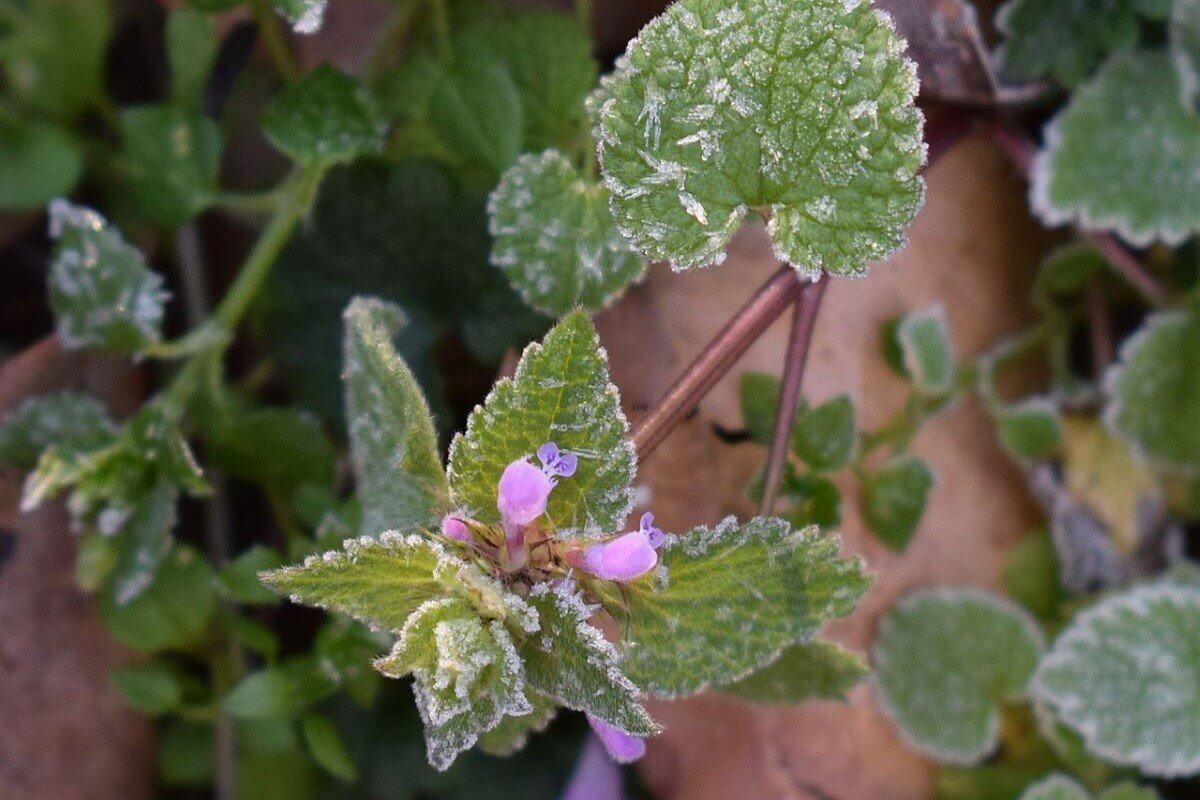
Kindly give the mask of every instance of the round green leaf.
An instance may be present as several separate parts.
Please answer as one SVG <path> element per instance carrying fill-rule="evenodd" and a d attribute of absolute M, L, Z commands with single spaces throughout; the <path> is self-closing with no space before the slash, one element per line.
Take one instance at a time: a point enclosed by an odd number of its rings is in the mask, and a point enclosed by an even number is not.
<path fill-rule="evenodd" d="M 1082 736 L 1090 752 L 1114 763 L 1139 767 L 1146 774 L 1168 778 L 1200 773 L 1200 628 L 1200 589 L 1169 583 L 1142 586 L 1107 598 L 1075 618 L 1040 664 L 1033 685 L 1033 694 L 1053 711 L 1059 720 Z"/>
<path fill-rule="evenodd" d="M 18 120 L 10 124 L 0 124 L 0 211 L 19 211 L 39 208 L 53 198 L 71 193 L 83 169 L 83 153 L 77 142 L 62 128 L 46 122 Z"/>
<path fill-rule="evenodd" d="M 126 646 L 145 651 L 184 647 L 193 643 L 200 637 L 217 608 L 212 567 L 197 552 L 185 547 L 176 547 L 157 572 L 148 588 L 124 605 L 119 605 L 111 592 L 106 593 L 101 602 L 101 614 L 107 631 Z"/>
<path fill-rule="evenodd" d="M 894 459 L 877 472 L 869 473 L 862 478 L 860 486 L 862 511 L 867 525 L 877 537 L 894 550 L 902 550 L 915 533 L 923 515 L 934 480 L 934 475 L 923 460 L 914 456 L 905 456 Z"/>
<path fill-rule="evenodd" d="M 1053 455 L 1061 449 L 1063 436 L 1061 416 L 1056 405 L 1048 398 L 1036 397 L 996 409 L 994 415 L 1000 440 L 1008 451 L 1019 458 L 1032 459 L 1042 459 Z"/>
<path fill-rule="evenodd" d="M 1138 41 L 1138 0 L 1013 0 L 1001 8 L 996 19 L 997 27 L 1007 38 L 1000 52 L 1002 69 L 1007 76 L 1015 80 L 1031 80 L 1050 75 L 1063 85 L 1071 87 L 1085 80 L 1089 72 L 1110 52 L 1131 47 Z"/>
<path fill-rule="evenodd" d="M 856 442 L 855 411 L 853 402 L 848 395 L 840 395 L 812 409 L 803 409 L 798 415 L 792 435 L 792 446 L 797 456 L 815 470 L 835 470 L 845 465 L 853 453 Z"/>
<path fill-rule="evenodd" d="M 111 3 L 106 0 L 31 0 L 20 5 L 19 24 L 13 25 L 4 40 L 2 57 L 6 87 L 15 100 L 56 118 L 71 120 L 102 97 L 105 57 L 113 26 Z"/>
<path fill-rule="evenodd" d="M 609 192 L 603 185 L 585 179 L 563 154 L 556 150 L 547 150 L 540 154 L 524 154 L 505 173 L 488 200 L 489 226 L 493 239 L 491 262 L 504 271 L 514 289 L 529 305 L 548 314 L 561 315 L 579 303 L 592 310 L 602 309 L 643 273 L 644 265 L 617 230 L 608 208 Z"/>
<path fill-rule="evenodd" d="M 977 764 L 997 747 L 1000 727 L 999 703 L 1023 697 L 1043 647 L 1042 634 L 1028 614 L 1005 600 L 971 589 L 936 589 L 908 596 L 884 618 L 872 654 L 879 697 L 885 711 L 897 725 L 902 737 L 918 750 L 943 763 Z"/>
<path fill-rule="evenodd" d="M 222 138 L 217 124 L 198 112 L 163 105 L 131 108 L 123 111 L 120 119 L 124 153 L 129 179 L 142 211 L 152 222 L 169 227 L 181 226 L 208 206 L 217 190 L 218 175 Z"/>
<path fill-rule="evenodd" d="M 1020 800 L 1090 800 L 1090 794 L 1075 780 L 1064 775 L 1055 774 L 1028 787 L 1020 796 Z"/>
<path fill-rule="evenodd" d="M 274 146 L 297 162 L 315 162 L 328 164 L 347 162 L 362 154 L 379 149 L 384 124 L 374 97 L 359 81 L 327 65 L 321 65 L 282 92 L 264 112 L 261 124 L 264 133 Z"/>
<path fill-rule="evenodd" d="M 722 261 L 724 247 L 749 211 L 769 217 L 768 229 L 778 255 L 804 273 L 864 274 L 868 265 L 902 247 L 905 229 L 922 202 L 923 184 L 917 173 L 923 160 L 922 117 L 912 102 L 917 89 L 915 66 L 901 55 L 904 47 L 887 17 L 860 0 L 680 0 L 642 30 L 595 100 L 600 158 L 618 224 L 648 260 L 666 260 L 680 270 Z"/>

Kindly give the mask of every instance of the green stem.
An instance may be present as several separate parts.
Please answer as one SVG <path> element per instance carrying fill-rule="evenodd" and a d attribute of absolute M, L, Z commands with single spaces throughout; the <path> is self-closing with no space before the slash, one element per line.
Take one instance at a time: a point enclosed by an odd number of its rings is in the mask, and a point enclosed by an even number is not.
<path fill-rule="evenodd" d="M 229 212 L 236 214 L 254 215 L 272 213 L 283 199 L 279 189 L 260 192 L 224 192 L 217 195 L 213 200 L 213 205 Z"/>
<path fill-rule="evenodd" d="M 280 74 L 288 81 L 293 81 L 299 76 L 299 71 L 288 43 L 278 16 L 267 0 L 252 0 L 251 6 L 253 15 L 259 34 L 262 38 L 270 56 Z"/>

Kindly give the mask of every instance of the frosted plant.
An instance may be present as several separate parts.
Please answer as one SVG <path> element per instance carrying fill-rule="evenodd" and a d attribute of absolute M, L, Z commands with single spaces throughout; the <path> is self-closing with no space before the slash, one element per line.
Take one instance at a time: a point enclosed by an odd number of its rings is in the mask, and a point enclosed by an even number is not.
<path fill-rule="evenodd" d="M 681 537 L 667 535 L 646 512 L 634 530 L 623 532 L 635 467 L 626 424 L 594 330 L 583 312 L 573 312 L 524 353 L 514 377 L 500 381 L 451 446 L 448 470 L 438 464 L 427 404 L 389 340 L 400 312 L 380 301 L 357 300 L 346 311 L 346 378 L 352 452 L 368 525 L 396 527 L 347 540 L 340 549 L 261 575 L 267 584 L 298 601 L 346 613 L 396 636 L 391 652 L 375 660 L 375 668 L 392 678 L 412 675 L 431 764 L 442 770 L 474 744 L 499 755 L 519 749 L 530 733 L 544 727 L 559 706 L 583 712 L 614 759 L 627 762 L 642 755 L 645 738 L 661 730 L 640 702 L 645 693 L 669 697 L 739 682 L 782 658 L 805 661 L 808 671 L 781 682 L 771 677 L 745 690 L 765 699 L 840 695 L 862 672 L 852 655 L 813 640 L 823 621 L 849 612 L 868 585 L 858 561 L 838 558 L 838 539 L 794 530 L 783 520 L 760 518 L 741 524 L 732 519 Z M 626 634 L 613 645 L 591 621 L 597 614 L 619 620 Z"/>
<path fill-rule="evenodd" d="M 1079 783 L 1073 779 L 1061 774 L 1054 774 L 1026 788 L 1018 800 L 1090 800 L 1094 796 Z M 1160 796 L 1153 789 L 1140 787 L 1131 782 L 1123 782 L 1109 787 L 1094 797 L 1098 800 L 1156 800 Z"/>

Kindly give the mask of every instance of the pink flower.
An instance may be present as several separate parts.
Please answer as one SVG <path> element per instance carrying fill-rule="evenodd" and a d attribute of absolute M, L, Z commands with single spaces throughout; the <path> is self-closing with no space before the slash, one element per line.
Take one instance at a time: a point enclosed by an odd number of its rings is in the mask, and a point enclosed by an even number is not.
<path fill-rule="evenodd" d="M 609 542 L 590 546 L 583 553 L 580 568 L 604 580 L 617 581 L 631 581 L 651 570 L 657 564 L 658 556 L 646 532 L 641 530 L 625 534 Z"/>
<path fill-rule="evenodd" d="M 545 512 L 548 498 L 554 485 L 550 477 L 542 470 L 523 459 L 508 464 L 499 481 L 497 506 L 506 528 L 518 529 L 527 525 Z"/>
<path fill-rule="evenodd" d="M 644 740 L 626 733 L 615 727 L 587 713 L 586 718 L 608 753 L 613 760 L 623 764 L 632 762 L 641 758 L 645 753 L 646 748 Z"/>
<path fill-rule="evenodd" d="M 442 535 L 449 539 L 465 543 L 471 541 L 472 537 L 466 524 L 460 519 L 451 515 L 447 515 L 442 518 L 441 529 Z"/>

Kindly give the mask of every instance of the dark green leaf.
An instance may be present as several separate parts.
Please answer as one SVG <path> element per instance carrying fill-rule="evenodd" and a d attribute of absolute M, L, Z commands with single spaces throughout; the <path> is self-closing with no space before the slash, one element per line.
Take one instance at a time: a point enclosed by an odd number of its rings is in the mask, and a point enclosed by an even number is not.
<path fill-rule="evenodd" d="M 792 447 L 797 456 L 815 470 L 832 471 L 845 465 L 853 453 L 857 440 L 854 404 L 848 395 L 840 395 L 812 409 L 802 408 L 798 415 L 792 436 Z"/>
<path fill-rule="evenodd" d="M 120 668 L 109 672 L 109 679 L 121 693 L 128 704 L 137 710 L 149 714 L 162 714 L 177 708 L 183 701 L 183 685 L 175 669 L 163 662 L 152 662 L 144 665 Z"/>
<path fill-rule="evenodd" d="M 914 456 L 896 458 L 879 471 L 865 474 L 860 487 L 862 509 L 866 523 L 878 538 L 894 550 L 903 550 L 915 532 L 924 513 L 929 491 L 933 487 L 934 476 L 924 461 Z"/>
<path fill-rule="evenodd" d="M 740 386 L 741 409 L 748 433 L 753 441 L 765 445 L 770 443 L 776 415 L 780 390 L 780 382 L 778 378 L 764 373 L 748 372 L 742 375 Z"/>
<path fill-rule="evenodd" d="M 196 111 L 169 106 L 144 106 L 124 110 L 120 116 L 124 155 L 132 188 L 146 217 L 157 224 L 169 227 L 180 227 L 209 205 L 217 189 L 219 161 L 222 146 L 221 135 L 216 124 Z"/>
<path fill-rule="evenodd" d="M 313 704 L 329 696 L 337 689 L 337 685 L 315 657 L 298 657 L 248 675 L 232 688 L 222 701 L 223 708 L 232 715 L 240 719 L 262 720 L 280 717 L 294 717 Z"/>
<path fill-rule="evenodd" d="M 18 102 L 68 122 L 85 110 L 101 101 L 106 52 L 113 25 L 110 3 L 93 0 L 31 0 L 22 6 L 23 16 L 4 42 L 2 56 L 7 88 Z"/>
<path fill-rule="evenodd" d="M 359 156 L 379 150 L 384 124 L 374 97 L 359 81 L 327 65 L 320 65 L 297 82 L 286 87 L 265 111 L 261 123 L 264 134 L 281 151 L 297 162 L 331 164 L 349 162 Z"/>
<path fill-rule="evenodd" d="M 188 8 L 180 8 L 171 13 L 167 20 L 165 32 L 165 43 L 171 79 L 170 93 L 172 102 L 180 107 L 195 108 L 200 106 L 203 93 L 217 54 L 217 42 L 214 23 L 201 12 Z"/>
<path fill-rule="evenodd" d="M 27 211 L 41 208 L 53 198 L 69 194 L 74 188 L 83 170 L 84 162 L 83 152 L 76 140 L 65 130 L 53 124 L 34 120 L 13 119 L 0 122 L 0 211 Z"/>
<path fill-rule="evenodd" d="M 1063 433 L 1061 417 L 1056 406 L 1049 399 L 1033 398 L 1022 402 L 996 409 L 994 413 L 1001 442 L 1011 453 L 1020 458 L 1033 460 L 1051 457 L 1061 450 Z"/>
<path fill-rule="evenodd" d="M 169 786 L 189 786 L 208 783 L 212 780 L 214 763 L 214 746 L 213 731 L 210 725 L 171 719 L 167 724 L 159 741 L 159 768 L 163 782 Z"/>
<path fill-rule="evenodd" d="M 305 483 L 328 485 L 332 482 L 336 456 L 334 449 L 319 420 L 304 410 L 293 408 L 261 408 L 244 411 L 230 411 L 219 415 L 209 429 L 205 452 L 213 464 L 232 476 L 286 491 Z"/>
<path fill-rule="evenodd" d="M 142 497 L 138 498 L 121 530 L 118 559 L 111 577 L 111 589 L 114 601 L 119 606 L 125 606 L 149 587 L 172 546 L 171 532 L 176 522 L 177 487 L 167 479 L 161 479 Z"/>

